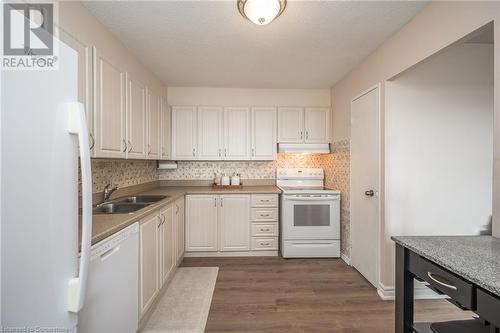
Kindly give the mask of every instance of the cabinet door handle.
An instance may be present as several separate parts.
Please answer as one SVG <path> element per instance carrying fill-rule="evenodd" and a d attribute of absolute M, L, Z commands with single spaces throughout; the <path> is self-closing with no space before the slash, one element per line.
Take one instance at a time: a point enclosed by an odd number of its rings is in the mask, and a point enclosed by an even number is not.
<path fill-rule="evenodd" d="M 222 208 L 223 206 L 223 198 L 220 199 L 221 205 Z"/>
<path fill-rule="evenodd" d="M 158 220 L 157 227 L 158 229 L 161 225 L 161 220 L 160 216 L 158 216 Z"/>
<path fill-rule="evenodd" d="M 132 142 L 131 144 L 130 140 L 128 140 L 128 145 L 130 146 L 128 150 L 129 154 L 132 150 L 133 148 Z"/>
<path fill-rule="evenodd" d="M 225 148 L 224 151 L 224 156 L 227 156 L 227 148 Z"/>
<path fill-rule="evenodd" d="M 303 131 L 300 131 L 300 138 L 302 141 L 303 137 Z"/>
<path fill-rule="evenodd" d="M 123 149 L 122 153 L 123 152 L 126 152 L 127 150 L 127 143 L 125 139 L 122 139 Z"/>
<path fill-rule="evenodd" d="M 91 142 L 89 150 L 92 150 L 94 148 L 95 144 L 95 139 L 92 133 L 90 133 L 89 136 L 91 140 L 90 142 Z"/>
<path fill-rule="evenodd" d="M 218 152 L 218 156 L 221 157 L 222 153 L 221 154 L 221 150 L 219 147 Z"/>
<path fill-rule="evenodd" d="M 255 148 L 252 148 L 252 156 L 255 156 Z"/>
<path fill-rule="evenodd" d="M 148 153 L 146 154 L 150 155 L 151 151 L 151 146 L 152 145 L 148 144 Z"/>
<path fill-rule="evenodd" d="M 308 136 L 308 131 L 306 131 L 306 139 L 308 139 L 309 135 Z"/>
<path fill-rule="evenodd" d="M 195 157 L 195 147 L 194 149 L 193 147 L 192 152 L 193 157 Z"/>
<path fill-rule="evenodd" d="M 428 277 L 433 281 L 442 286 L 448 288 L 452 290 L 457 291 L 457 287 L 451 284 L 443 282 L 438 279 L 437 280 L 438 275 L 436 275 L 430 272 L 427 272 Z"/>
<path fill-rule="evenodd" d="M 217 207 L 217 198 L 214 198 L 214 207 Z"/>

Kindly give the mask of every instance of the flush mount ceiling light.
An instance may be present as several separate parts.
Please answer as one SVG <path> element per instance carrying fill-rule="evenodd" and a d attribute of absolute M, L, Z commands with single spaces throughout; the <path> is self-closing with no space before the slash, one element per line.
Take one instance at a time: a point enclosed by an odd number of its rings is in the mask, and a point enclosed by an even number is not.
<path fill-rule="evenodd" d="M 284 10 L 286 6 L 286 0 L 238 0 L 237 3 L 240 14 L 245 18 L 258 25 L 265 25 L 271 22 L 281 14 Z"/>

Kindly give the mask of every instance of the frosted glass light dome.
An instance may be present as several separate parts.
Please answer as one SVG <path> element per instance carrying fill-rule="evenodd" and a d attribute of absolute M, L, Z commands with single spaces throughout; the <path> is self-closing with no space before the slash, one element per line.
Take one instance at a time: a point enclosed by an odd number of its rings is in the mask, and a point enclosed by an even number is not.
<path fill-rule="evenodd" d="M 238 0 L 238 8 L 242 16 L 248 19 L 252 22 L 258 25 L 265 25 L 271 22 L 282 13 L 285 8 L 286 4 L 286 0 Z"/>

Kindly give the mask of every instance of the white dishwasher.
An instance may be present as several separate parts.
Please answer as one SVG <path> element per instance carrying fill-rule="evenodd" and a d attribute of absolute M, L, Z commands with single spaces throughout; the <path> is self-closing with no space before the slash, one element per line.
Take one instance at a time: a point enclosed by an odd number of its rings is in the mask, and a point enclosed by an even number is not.
<path fill-rule="evenodd" d="M 117 332 L 124 333 L 137 331 L 138 325 L 138 303 L 139 227 L 136 223 L 92 246 L 87 289 L 85 304 L 78 316 L 78 332 L 90 332 L 94 333 L 109 332 Z"/>

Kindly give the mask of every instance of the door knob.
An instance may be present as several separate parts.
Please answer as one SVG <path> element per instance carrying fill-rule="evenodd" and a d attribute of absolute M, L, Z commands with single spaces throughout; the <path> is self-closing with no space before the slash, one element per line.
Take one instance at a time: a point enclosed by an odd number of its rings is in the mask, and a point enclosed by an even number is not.
<path fill-rule="evenodd" d="M 375 193 L 374 192 L 373 190 L 367 190 L 366 192 L 365 190 L 365 195 L 371 197 L 373 197 Z"/>

